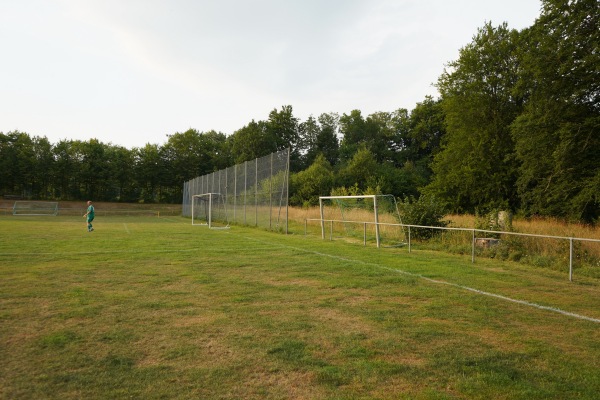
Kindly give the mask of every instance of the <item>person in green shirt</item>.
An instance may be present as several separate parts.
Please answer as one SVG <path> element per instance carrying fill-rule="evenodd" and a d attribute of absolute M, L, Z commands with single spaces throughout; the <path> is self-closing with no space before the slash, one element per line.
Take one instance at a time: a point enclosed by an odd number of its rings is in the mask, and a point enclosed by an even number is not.
<path fill-rule="evenodd" d="M 88 232 L 92 232 L 94 230 L 92 224 L 93 219 L 94 221 L 95 213 L 94 206 L 92 205 L 92 201 L 88 201 L 87 204 L 87 210 L 86 214 L 83 215 L 83 217 L 87 217 L 87 226 Z"/>

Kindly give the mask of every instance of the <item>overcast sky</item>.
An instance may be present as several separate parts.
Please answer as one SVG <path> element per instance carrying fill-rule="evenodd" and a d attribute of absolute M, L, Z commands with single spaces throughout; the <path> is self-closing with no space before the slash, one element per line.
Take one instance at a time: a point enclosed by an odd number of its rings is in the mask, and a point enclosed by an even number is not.
<path fill-rule="evenodd" d="M 166 143 L 167 135 L 193 128 L 201 132 L 216 130 L 229 135 L 253 120 L 266 120 L 271 110 L 291 104 L 295 116 L 302 121 L 325 112 L 349 113 L 354 109 L 360 109 L 364 116 L 380 111 L 411 110 L 428 95 L 438 96 L 434 85 L 447 62 L 457 59 L 459 49 L 469 43 L 479 27 L 489 20 L 495 25 L 507 21 L 509 28 L 522 29 L 532 25 L 540 13 L 540 0 L 158 0 L 0 0 L 0 132 L 22 131 L 32 136 L 45 136 L 53 143 L 66 139 L 88 140 L 92 138 L 129 148 Z"/>

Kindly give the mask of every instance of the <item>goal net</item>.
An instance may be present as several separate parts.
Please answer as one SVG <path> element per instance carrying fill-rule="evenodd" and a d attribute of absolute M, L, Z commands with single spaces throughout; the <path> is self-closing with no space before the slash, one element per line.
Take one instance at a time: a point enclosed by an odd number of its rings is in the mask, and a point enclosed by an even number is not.
<path fill-rule="evenodd" d="M 191 198 L 191 203 L 192 225 L 204 225 L 216 229 L 224 229 L 229 227 L 226 204 L 226 200 L 225 196 L 219 193 L 206 193 L 204 194 L 193 195 Z"/>
<path fill-rule="evenodd" d="M 405 244 L 406 240 L 405 228 L 401 225 L 402 223 L 395 197 L 391 195 L 357 195 L 353 196 L 323 196 L 319 197 L 322 235 L 324 239 L 328 229 L 330 237 L 340 235 L 350 239 L 361 240 L 365 243 L 374 240 L 379 248 L 383 244 L 387 246 L 396 246 Z"/>
<path fill-rule="evenodd" d="M 58 202 L 40 201 L 15 201 L 13 208 L 13 215 L 28 216 L 54 216 L 58 215 Z"/>

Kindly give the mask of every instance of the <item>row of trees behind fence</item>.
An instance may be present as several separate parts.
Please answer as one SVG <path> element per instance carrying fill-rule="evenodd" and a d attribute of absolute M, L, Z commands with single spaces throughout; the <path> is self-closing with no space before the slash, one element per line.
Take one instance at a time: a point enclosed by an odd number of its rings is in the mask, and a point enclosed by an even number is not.
<path fill-rule="evenodd" d="M 182 182 L 290 147 L 290 202 L 294 205 L 313 205 L 320 194 L 367 194 L 388 193 L 404 198 L 426 196 L 436 199 L 451 211 L 470 212 L 502 208 L 529 214 L 548 215 L 592 222 L 600 217 L 600 8 L 598 0 L 543 0 L 539 17 L 532 26 L 520 31 L 511 29 L 504 23 L 496 26 L 489 22 L 476 31 L 471 42 L 460 50 L 458 59 L 447 64 L 437 83 L 440 98 L 427 97 L 412 110 L 383 111 L 364 116 L 359 109 L 342 114 L 323 113 L 301 121 L 294 116 L 291 104 L 272 110 L 266 120 L 252 121 L 229 135 L 217 131 L 199 132 L 193 129 L 168 135 L 165 144 L 129 149 L 92 140 L 86 142 L 66 140 L 53 144 L 43 137 L 32 137 L 22 132 L 0 133 L 0 194 L 14 194 L 43 199 L 85 199 L 179 203 L 182 199 Z"/>

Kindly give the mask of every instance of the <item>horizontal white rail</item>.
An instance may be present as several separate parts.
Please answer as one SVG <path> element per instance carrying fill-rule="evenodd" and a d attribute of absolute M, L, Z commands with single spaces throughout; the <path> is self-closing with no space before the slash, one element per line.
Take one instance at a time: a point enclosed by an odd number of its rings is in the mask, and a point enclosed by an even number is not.
<path fill-rule="evenodd" d="M 446 227 L 441 227 L 394 223 L 379 223 L 363 221 L 347 221 L 327 219 L 305 219 L 305 236 L 307 233 L 307 225 L 309 221 L 315 221 L 323 224 L 328 221 L 332 226 L 335 223 L 341 223 L 363 225 L 364 244 L 366 245 L 366 225 L 391 226 L 408 228 L 408 251 L 411 252 L 411 228 L 455 231 L 472 232 L 472 261 L 474 264 L 475 258 L 475 253 L 476 233 L 511 235 L 516 236 L 544 238 L 569 241 L 569 280 L 572 281 L 573 275 L 573 241 L 583 241 L 600 243 L 600 239 L 585 238 L 562 236 L 535 234 L 502 231 L 498 231 L 470 228 Z M 330 240 L 332 233 L 330 232 Z M 325 238 L 323 233 L 322 238 Z M 379 240 L 378 245 L 379 248 Z"/>

